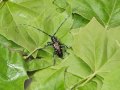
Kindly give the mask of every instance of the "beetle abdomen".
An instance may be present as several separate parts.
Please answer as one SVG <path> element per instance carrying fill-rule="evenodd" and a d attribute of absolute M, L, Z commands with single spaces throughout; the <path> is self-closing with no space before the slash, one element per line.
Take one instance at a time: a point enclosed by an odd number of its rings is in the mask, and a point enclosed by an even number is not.
<path fill-rule="evenodd" d="M 62 49 L 61 50 L 57 50 L 55 51 L 57 56 L 60 58 L 63 58 L 63 54 Z"/>
<path fill-rule="evenodd" d="M 55 42 L 53 45 L 55 52 L 58 57 L 63 58 L 63 52 L 59 42 Z"/>

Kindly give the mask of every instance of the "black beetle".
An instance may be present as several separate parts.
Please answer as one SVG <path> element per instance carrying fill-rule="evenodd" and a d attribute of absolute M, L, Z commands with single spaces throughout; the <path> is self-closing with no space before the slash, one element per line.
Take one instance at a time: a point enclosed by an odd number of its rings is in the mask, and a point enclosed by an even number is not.
<path fill-rule="evenodd" d="M 30 26 L 31 27 L 39 31 L 40 31 L 51 38 L 51 42 L 48 42 L 47 45 L 46 44 L 44 48 L 41 49 L 47 48 L 45 47 L 49 46 L 52 46 L 54 48 L 54 52 L 53 57 L 55 53 L 58 57 L 63 59 L 63 48 L 68 48 L 68 47 L 60 42 L 55 35 L 56 35 L 56 34 L 60 28 L 65 22 L 69 17 L 65 18 L 64 20 L 60 25 L 56 31 L 53 35 L 50 35 L 44 31 L 36 27 L 30 25 L 24 24 L 20 24 L 23 25 Z M 37 49 L 30 53 L 26 58 L 30 58 L 28 57 L 30 56 L 36 51 L 40 49 L 42 48 L 40 48 L 38 49 Z M 54 66 L 55 64 L 55 58 L 54 60 Z M 66 51 L 66 50 L 65 49 L 65 51 Z"/>

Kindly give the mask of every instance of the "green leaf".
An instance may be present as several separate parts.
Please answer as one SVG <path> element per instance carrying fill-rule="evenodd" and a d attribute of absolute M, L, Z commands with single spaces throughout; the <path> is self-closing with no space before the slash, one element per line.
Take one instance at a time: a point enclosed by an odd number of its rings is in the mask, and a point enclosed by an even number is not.
<path fill-rule="evenodd" d="M 46 89 L 53 90 L 87 90 L 118 90 L 119 86 L 119 76 L 120 69 L 119 71 L 120 63 L 120 27 L 117 27 L 120 23 L 120 14 L 119 10 L 120 6 L 119 7 L 120 2 L 117 0 L 109 0 L 111 1 L 105 0 L 10 0 L 6 1 L 1 3 L 0 4 L 0 48 L 0 59 L 2 63 L 0 67 L 1 71 L 0 76 L 0 89 L 3 90 L 9 90 L 7 89 L 13 90 L 17 88 L 23 90 L 23 85 L 26 78 L 27 78 L 26 71 L 38 71 L 34 74 L 32 74 L 32 81 L 30 85 L 27 89 L 30 90 L 48 90 Z M 50 41 L 50 38 L 40 31 L 39 31 L 32 27 L 32 25 L 46 32 L 51 35 L 53 35 L 59 27 L 58 31 L 55 35 L 61 43 L 71 48 L 66 50 L 69 53 L 64 53 L 64 59 L 56 58 L 55 56 L 56 66 L 50 67 L 53 63 L 53 52 L 54 48 L 50 47 L 43 50 L 37 50 L 45 46 L 47 41 Z M 28 57 L 28 61 L 24 62 L 18 53 L 17 53 L 12 50 L 19 50 L 25 50 L 31 54 L 35 54 L 36 58 L 32 60 Z M 36 53 L 31 53 L 35 50 L 39 52 Z M 88 25 L 89 19 L 91 21 Z M 92 19 L 93 15 L 95 18 Z M 65 18 L 67 20 L 64 22 Z M 97 20 L 100 22 L 98 24 Z M 116 27 L 118 28 L 112 28 Z M 73 30 L 70 29 L 73 28 Z"/>
<path fill-rule="evenodd" d="M 120 49 L 118 43 L 117 44 L 116 40 L 119 41 L 119 38 L 115 37 L 114 35 L 112 36 L 113 29 L 114 31 L 118 31 L 118 29 L 117 28 L 111 29 L 109 31 L 107 30 L 98 23 L 94 17 L 92 20 L 86 27 L 82 28 L 81 29 L 81 30 L 76 33 L 73 33 L 74 37 L 74 42 L 73 47 L 74 53 L 84 61 L 91 69 L 93 73 L 89 76 L 88 76 L 87 80 L 83 83 L 81 84 L 79 81 L 80 87 L 81 87 L 87 84 L 90 82 L 94 81 L 94 77 L 97 75 L 101 76 L 103 77 L 99 80 L 101 81 L 95 80 L 95 81 L 99 87 L 98 90 L 100 90 L 100 87 L 102 87 L 102 82 L 104 82 L 104 80 L 102 79 L 108 80 L 107 77 L 108 79 L 107 74 L 108 76 L 112 74 L 112 70 L 113 71 L 119 72 L 115 70 L 119 69 L 117 68 L 119 67 L 115 67 L 120 65 L 120 58 L 119 53 L 120 55 Z M 117 86 L 118 84 L 113 79 L 114 84 Z M 112 84 L 112 83 L 108 81 L 107 83 L 109 83 L 109 87 L 111 87 L 112 88 L 110 84 Z M 117 75 L 114 76 L 117 77 L 119 76 L 119 73 L 117 73 Z M 116 35 L 118 34 L 120 33 L 116 33 Z M 91 87 L 93 86 L 91 85 L 90 85 Z M 110 89 L 113 90 L 115 89 Z M 110 80 L 110 77 L 109 78 Z"/>
<path fill-rule="evenodd" d="M 79 15 L 80 14 L 73 13 L 73 18 L 74 20 L 72 28 L 74 29 L 75 28 L 79 28 L 84 26 L 90 21 L 86 19 Z"/>
<path fill-rule="evenodd" d="M 51 35 L 56 31 L 65 19 L 66 18 L 68 17 L 68 19 L 65 21 L 56 35 L 59 39 L 65 36 L 70 30 L 73 21 L 71 15 L 69 18 L 67 12 L 59 13 L 57 12 L 55 6 L 53 5 L 51 0 L 46 1 L 42 0 L 37 0 L 35 3 L 34 0 L 29 0 L 25 2 L 23 1 L 20 2 L 16 1 L 10 1 L 6 2 L 4 6 L 0 11 L 0 23 L 1 21 L 0 28 L 1 28 L 0 33 L 8 39 L 14 41 L 14 42 L 28 50 L 30 53 L 38 48 L 40 48 L 44 47 L 44 46 L 49 39 L 49 37 L 45 35 L 41 32 L 31 27 L 27 26 L 27 25 L 31 25 L 41 29 Z M 38 5 L 35 9 L 34 7 L 37 3 L 37 5 L 40 4 L 41 6 L 41 8 L 38 7 Z M 28 24 L 26 25 L 24 26 L 23 24 Z M 31 6 L 32 4 L 33 6 Z M 40 12 L 42 13 L 39 13 Z M 21 24 L 23 25 L 20 25 Z"/>
<path fill-rule="evenodd" d="M 75 83 L 78 83 L 76 82 L 81 81 L 82 78 L 81 78 L 77 76 L 67 72 L 66 74 L 65 72 L 65 80 L 66 90 L 71 90 L 71 89 Z"/>
<path fill-rule="evenodd" d="M 89 22 L 89 20 L 83 17 L 79 14 L 75 12 L 72 12 L 72 10 L 71 11 L 70 15 L 72 13 L 73 15 L 73 20 L 74 20 L 72 28 L 77 28 L 81 27 L 85 25 Z M 60 9 L 64 10 L 65 12 L 65 10 L 68 11 L 66 10 L 68 6 L 69 7 L 71 8 L 71 5 L 70 7 L 69 3 L 68 4 L 66 0 L 60 0 L 62 1 L 58 0 L 54 0 L 53 3 Z"/>
<path fill-rule="evenodd" d="M 83 78 L 91 74 L 92 73 L 90 67 L 81 59 L 73 54 L 71 54 L 63 60 L 60 64 L 52 68 L 56 68 L 57 69 L 63 67 L 68 67 L 67 70 L 67 72 L 72 73 L 72 74 L 80 77 Z"/>
<path fill-rule="evenodd" d="M 73 90 L 75 88 L 79 88 L 77 86 L 79 81 L 80 84 L 82 82 L 83 83 L 86 79 L 88 76 L 92 74 L 92 71 L 88 65 L 81 59 L 75 55 L 71 52 L 70 51 L 71 55 L 70 53 L 68 57 L 67 55 L 65 59 L 63 59 L 63 60 L 60 64 L 52 67 L 52 68 L 57 69 L 64 67 L 67 67 L 67 71 L 69 74 L 67 74 L 65 80 L 66 78 L 66 88 L 67 90 L 71 90 L 72 89 Z M 72 78 L 67 79 L 69 78 L 67 77 L 71 77 Z M 72 74 L 73 75 L 69 75 L 71 74 Z M 68 79 L 69 81 L 67 81 Z"/>
<path fill-rule="evenodd" d="M 97 19 L 101 24 L 105 26 L 105 28 L 109 29 L 110 28 L 115 27 L 120 25 L 120 10 L 119 12 L 120 4 L 119 6 L 120 2 L 119 0 L 108 0 L 110 1 L 106 0 L 62 0 L 64 1 L 65 4 L 65 2 L 71 6 L 73 14 L 74 13 L 76 13 L 83 16 L 84 17 L 90 20 L 93 16 L 97 18 Z M 60 6 L 58 7 L 61 7 L 62 8 L 64 4 L 63 3 L 63 2 L 57 2 L 60 0 L 55 0 L 56 4 Z"/>
<path fill-rule="evenodd" d="M 32 89 L 37 90 L 65 90 L 65 85 L 64 78 L 65 70 L 67 69 L 63 68 L 62 68 L 58 70 L 54 70 L 50 68 L 49 68 L 42 70 L 35 73 L 32 79 L 32 83 L 30 85 L 27 90 L 34 90 Z"/>
<path fill-rule="evenodd" d="M 54 2 L 53 3 L 59 7 L 64 9 L 68 6 L 68 2 L 67 4 L 66 0 L 60 0 L 62 1 L 58 0 L 54 0 Z"/>
<path fill-rule="evenodd" d="M 107 43 L 106 32 L 102 26 L 97 22 L 98 23 L 94 23 L 97 21 L 94 19 L 85 27 L 80 29 L 82 30 L 78 33 L 80 34 L 77 34 L 73 37 L 75 37 L 74 40 L 73 48 L 75 52 L 76 55 L 81 57 L 82 59 L 83 60 L 90 66 L 93 71 L 97 70 L 100 66 L 101 68 L 101 65 L 105 63 L 107 58 L 106 56 L 107 56 L 106 50 L 107 48 Z M 99 30 L 98 28 L 99 26 Z M 79 42 L 81 43 L 78 43 Z M 78 45 L 79 44 L 81 45 Z"/>
<path fill-rule="evenodd" d="M 0 35 L 0 44 L 10 49 L 15 50 L 21 50 L 24 49 L 12 41 L 11 40 L 7 40 L 4 36 Z"/>
<path fill-rule="evenodd" d="M 49 53 L 45 51 L 41 50 L 38 52 L 38 57 L 37 55 L 38 58 L 30 60 L 31 61 L 28 60 L 25 64 L 27 72 L 28 71 L 33 71 L 43 69 L 53 65 L 53 58 L 52 54 Z M 42 56 L 42 57 L 41 58 L 41 56 Z"/>
<path fill-rule="evenodd" d="M 113 66 L 113 65 L 111 66 L 115 68 L 113 69 L 112 69 L 110 74 L 103 76 L 105 77 L 104 84 L 101 90 L 118 90 L 116 89 L 120 88 L 119 82 L 120 84 L 119 77 L 120 69 L 119 71 L 120 65 L 116 64 Z M 111 68 L 110 67 L 110 69 L 111 69 Z"/>
<path fill-rule="evenodd" d="M 19 90 L 24 90 L 24 82 L 27 78 L 27 76 L 26 72 L 24 68 L 24 64 L 23 60 L 19 54 L 15 52 L 11 51 L 10 51 L 6 48 L 1 45 L 0 46 L 0 63 L 1 61 L 0 68 L 0 72 L 1 70 L 0 77 L 0 89 L 3 90 L 9 90 L 7 89 L 11 90 L 15 90 L 17 88 Z"/>
<path fill-rule="evenodd" d="M 90 82 L 88 83 L 84 86 L 78 88 L 78 90 L 97 90 L 97 86 L 96 82 Z"/>
<path fill-rule="evenodd" d="M 35 44 L 31 37 L 29 36 L 28 32 L 27 32 L 23 30 L 19 30 L 21 29 L 16 26 L 21 22 L 25 22 L 28 21 L 28 18 L 32 18 L 36 16 L 37 14 L 33 12 L 33 11 L 26 8 L 22 6 L 16 4 L 12 2 L 9 1 L 7 2 L 6 3 L 2 9 L 0 9 L 0 24 L 1 22 L 0 26 L 1 30 L 0 28 L 0 34 L 2 34 L 4 36 L 8 39 L 13 41 L 19 45 L 23 47 L 24 47 L 29 50 L 33 50 L 33 47 L 35 47 Z M 22 13 L 20 15 L 20 13 L 22 9 Z M 19 22 L 19 23 L 17 22 L 18 20 Z M 16 15 L 17 17 L 14 16 Z M 34 33 L 33 34 L 34 36 Z"/>

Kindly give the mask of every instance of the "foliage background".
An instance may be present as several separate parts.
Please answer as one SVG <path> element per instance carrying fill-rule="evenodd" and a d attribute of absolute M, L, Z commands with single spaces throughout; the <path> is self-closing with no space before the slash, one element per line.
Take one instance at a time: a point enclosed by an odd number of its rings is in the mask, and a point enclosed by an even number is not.
<path fill-rule="evenodd" d="M 0 3 L 0 62 L 1 60 L 0 69 L 1 73 L 0 74 L 0 89 L 3 90 L 24 90 L 24 88 L 27 90 L 118 90 L 120 87 L 120 79 L 119 81 L 120 73 L 120 29 L 120 0 L 1 0 Z M 56 56 L 57 65 L 53 66 L 53 48 L 49 47 L 43 50 L 38 50 L 32 55 L 33 57 L 26 61 L 23 56 L 28 55 L 38 48 L 42 48 L 51 39 L 45 35 L 37 30 L 27 26 L 20 24 L 26 24 L 34 26 L 39 28 L 43 30 L 51 35 L 56 31 L 59 26 L 64 20 L 66 17 L 67 19 L 61 27 L 56 36 L 61 42 L 73 49 L 68 49 L 69 55 L 65 54 L 64 59 L 61 59 Z M 27 87 L 24 87 L 25 80 L 29 79 L 31 77 L 31 81 Z"/>

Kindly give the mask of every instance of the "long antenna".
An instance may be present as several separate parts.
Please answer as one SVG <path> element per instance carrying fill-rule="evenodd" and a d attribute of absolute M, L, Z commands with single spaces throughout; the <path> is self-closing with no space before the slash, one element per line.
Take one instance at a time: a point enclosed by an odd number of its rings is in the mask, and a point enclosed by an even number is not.
<path fill-rule="evenodd" d="M 52 35 L 55 36 L 58 31 L 65 22 L 69 17 L 70 16 L 66 17 L 57 29 L 55 33 Z"/>
<path fill-rule="evenodd" d="M 21 24 L 19 25 L 29 26 L 39 31 L 40 31 L 46 35 L 50 37 L 53 37 L 44 31 L 38 28 L 31 25 L 25 24 Z"/>

